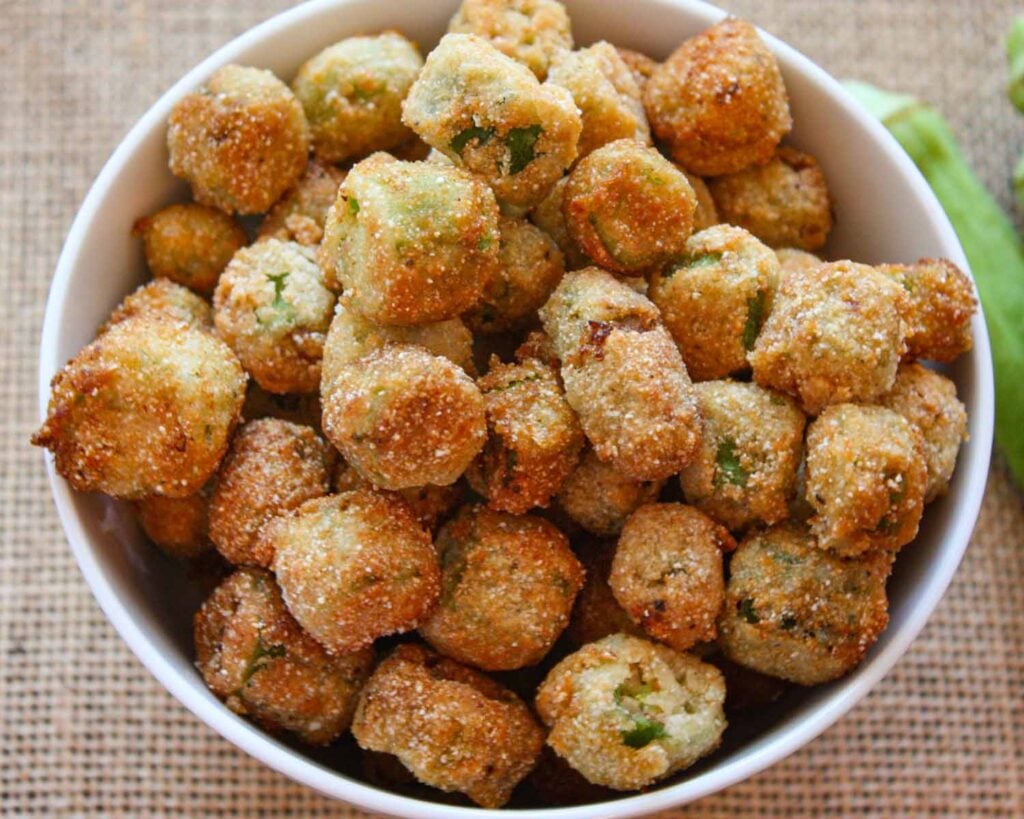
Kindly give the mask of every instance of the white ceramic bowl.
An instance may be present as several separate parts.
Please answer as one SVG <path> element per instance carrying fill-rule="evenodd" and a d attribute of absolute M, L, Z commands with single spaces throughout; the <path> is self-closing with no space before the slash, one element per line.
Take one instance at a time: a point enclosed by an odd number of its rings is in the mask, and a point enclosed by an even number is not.
<path fill-rule="evenodd" d="M 173 104 L 223 64 L 236 62 L 268 68 L 287 80 L 307 57 L 346 35 L 397 27 L 428 50 L 442 33 L 457 0 L 314 0 L 263 23 L 219 50 L 184 77 L 153 106 L 122 141 L 89 192 L 67 238 L 51 288 L 42 335 L 39 389 L 44 414 L 51 376 L 90 339 L 109 312 L 145 275 L 139 243 L 129 235 L 134 219 L 188 193 L 166 168 L 165 125 Z M 958 565 L 975 522 L 985 484 L 992 436 L 993 399 L 989 341 L 980 315 L 974 319 L 974 350 L 949 370 L 969 411 L 971 440 L 963 448 L 949 495 L 928 508 L 918 540 L 900 556 L 890 585 L 891 623 L 862 665 L 850 676 L 826 687 L 795 691 L 746 726 L 729 731 L 724 749 L 677 780 L 651 792 L 601 804 L 599 813 L 607 817 L 637 815 L 688 802 L 737 782 L 769 766 L 814 738 L 854 705 L 899 659 L 934 609 Z M 483 816 L 486 812 L 406 798 L 374 788 L 288 746 L 231 713 L 208 692 L 192 664 L 191 615 L 201 601 L 180 566 L 143 542 L 125 506 L 98 496 L 76 494 L 54 473 L 52 459 L 47 460 L 52 490 L 69 541 L 85 577 L 106 615 L 145 666 L 192 712 L 234 744 L 279 771 L 322 792 L 370 810 L 413 817 Z M 966 267 L 962 250 L 935 197 L 895 141 L 848 96 L 837 82 L 803 56 L 774 38 L 766 38 L 782 64 L 795 123 L 791 140 L 821 160 L 836 203 L 836 227 L 827 250 L 830 257 L 879 262 L 943 255 Z M 686 38 L 719 19 L 724 12 L 694 0 L 567 0 L 578 44 L 603 38 L 663 58 Z M 532 815 L 579 817 L 595 815 L 595 805 L 537 812 Z"/>

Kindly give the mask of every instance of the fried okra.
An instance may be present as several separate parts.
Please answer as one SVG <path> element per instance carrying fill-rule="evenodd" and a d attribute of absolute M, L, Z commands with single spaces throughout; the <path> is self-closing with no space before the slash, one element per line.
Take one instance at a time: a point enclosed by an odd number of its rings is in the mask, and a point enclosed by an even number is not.
<path fill-rule="evenodd" d="M 235 713 L 250 717 L 268 729 L 290 731 L 309 744 L 327 745 L 343 733 L 351 723 L 358 693 L 370 673 L 373 660 L 372 648 L 347 654 L 330 655 L 311 637 L 305 633 L 287 610 L 272 574 L 260 569 L 240 569 L 222 582 L 194 616 L 194 637 L 198 667 L 208 687 Z"/>
<path fill-rule="evenodd" d="M 566 400 L 554 370 L 537 359 L 527 359 L 521 364 L 502 364 L 495 361 L 486 375 L 477 380 L 477 385 L 483 394 L 487 415 L 488 441 L 467 472 L 467 477 L 472 488 L 485 498 L 489 507 L 496 510 L 519 514 L 537 506 L 546 506 L 575 467 L 584 443 L 584 437 L 578 419 Z"/>
<path fill-rule="evenodd" d="M 679 651 L 716 638 L 716 622 L 724 597 L 723 552 L 735 549 L 735 543 L 726 528 L 693 507 L 674 503 L 659 503 L 642 506 L 629 517 L 620 535 L 608 582 L 617 601 L 627 613 L 646 633 Z"/>
<path fill-rule="evenodd" d="M 680 475 L 681 486 L 687 501 L 735 531 L 752 525 L 777 523 L 789 517 L 789 505 L 796 493 L 797 475 L 802 458 L 805 417 L 791 398 L 750 383 L 730 381 L 708 381 L 695 386 L 704 424 L 701 446 L 696 459 Z"/>
<path fill-rule="evenodd" d="M 56 469 L 77 491 L 97 491 L 127 500 L 156 495 L 184 497 L 201 490 L 218 466 L 240 414 L 246 383 L 245 372 L 228 346 L 212 335 L 183 323 L 140 316 L 116 324 L 72 358 L 52 381 L 47 418 L 31 442 L 53 451 Z"/>
<path fill-rule="evenodd" d="M 680 258 L 652 277 L 649 293 L 679 349 L 691 377 L 699 382 L 743 373 L 748 369 L 747 354 L 753 349 L 765 318 L 769 313 L 779 279 L 779 265 L 774 253 L 744 229 L 721 224 L 690 236 Z"/>
<path fill-rule="evenodd" d="M 635 82 L 642 93 L 644 87 L 659 65 L 655 60 L 643 53 L 630 49 L 619 47 L 616 50 L 621 60 L 625 63 L 632 73 Z"/>
<path fill-rule="evenodd" d="M 268 418 L 248 422 L 240 428 L 218 474 L 210 505 L 210 537 L 221 554 L 231 563 L 269 567 L 274 555 L 258 537 L 263 526 L 275 517 L 295 509 L 308 500 L 323 496 L 329 491 L 332 454 L 329 446 L 312 428 L 277 419 Z"/>
<path fill-rule="evenodd" d="M 617 601 L 609 584 L 609 577 L 617 545 L 615 541 L 595 541 L 586 543 L 577 551 L 586 573 L 584 583 L 577 596 L 566 635 L 576 648 L 596 641 L 619 632 L 643 638 L 644 632 L 630 617 Z"/>
<path fill-rule="evenodd" d="M 894 551 L 912 540 L 917 535 L 928 478 L 923 437 L 917 426 L 896 412 L 883 407 L 840 404 L 828 408 L 808 426 L 806 497 L 817 513 L 809 522 L 820 546 L 844 556 L 857 555 L 870 550 L 884 549 Z"/>
<path fill-rule="evenodd" d="M 652 266 L 669 261 L 682 253 L 693 226 L 696 197 L 684 174 L 654 149 L 632 139 L 622 139 L 604 145 L 582 159 L 569 176 L 563 206 L 568 234 L 591 260 L 602 267 L 615 272 L 636 274 Z"/>
<path fill-rule="evenodd" d="M 258 239 L 272 238 L 308 246 L 318 246 L 322 238 L 328 211 L 337 198 L 338 189 L 345 176 L 345 172 L 333 166 L 311 159 L 302 177 L 274 205 L 261 223 L 257 235 Z"/>
<path fill-rule="evenodd" d="M 895 279 L 905 289 L 909 303 L 906 358 L 911 359 L 926 359 L 939 362 L 950 362 L 972 348 L 971 318 L 978 307 L 971 279 L 951 261 L 943 259 L 923 259 L 911 265 L 882 265 L 879 270 Z"/>
<path fill-rule="evenodd" d="M 927 503 L 946 493 L 955 465 L 961 443 L 967 439 L 967 417 L 964 405 L 959 401 L 955 384 L 944 376 L 915 363 L 900 366 L 893 388 L 879 400 L 880 404 L 897 412 L 916 426 L 921 431 L 927 475 L 927 482 L 923 502 Z"/>
<path fill-rule="evenodd" d="M 391 344 L 344 366 L 322 392 L 324 433 L 363 477 L 386 490 L 431 485 L 446 486 L 456 481 L 483 446 L 487 436 L 484 399 L 470 377 L 458 366 L 415 345 Z"/>
<path fill-rule="evenodd" d="M 833 223 L 830 197 L 824 175 L 814 157 L 790 147 L 780 147 L 768 163 L 711 179 L 709 186 L 722 221 L 742 227 L 771 247 L 792 247 L 810 251 L 819 249 L 825 244 Z"/>
<path fill-rule="evenodd" d="M 261 529 L 259 539 L 274 556 L 273 567 L 289 610 L 304 629 L 332 653 L 343 653 L 366 647 L 379 637 L 415 628 L 433 607 L 439 595 L 439 566 L 429 533 L 417 521 L 406 504 L 396 495 L 362 489 L 310 500 L 290 515 L 278 516 Z"/>
<path fill-rule="evenodd" d="M 180 100 L 171 112 L 167 137 L 171 172 L 189 182 L 196 201 L 231 213 L 252 214 L 265 212 L 299 179 L 307 164 L 310 140 L 309 128 L 301 105 L 289 88 L 269 71 L 228 64 L 215 72 L 204 87 Z"/>
<path fill-rule="evenodd" d="M 238 251 L 221 277 L 214 295 L 215 323 L 218 333 L 233 349 L 246 369 L 265 390 L 276 393 L 305 393 L 315 391 L 319 385 L 323 345 L 335 306 L 335 296 L 324 284 L 323 277 L 310 249 L 296 243 L 269 239 Z"/>
<path fill-rule="evenodd" d="M 502 53 L 529 68 L 541 82 L 546 78 L 553 59 L 558 51 L 573 48 L 573 42 L 569 17 L 563 4 L 554 0 L 464 0 L 449 24 L 448 31 L 452 33 L 474 34 L 487 40 Z"/>
<path fill-rule="evenodd" d="M 667 146 L 675 160 L 692 172 L 705 177 L 737 172 L 751 165 L 767 162 L 792 124 L 786 91 L 777 62 L 752 25 L 736 18 L 728 18 L 686 41 L 656 69 L 644 87 L 644 106 L 653 132 Z"/>
<path fill-rule="evenodd" d="M 591 782 L 619 790 L 632 790 L 644 787 L 688 767 L 717 748 L 726 725 L 723 707 L 725 688 L 721 672 L 697 658 L 639 638 L 616 634 L 581 648 L 555 666 L 537 692 L 536 706 L 541 719 L 550 729 L 546 744 Z"/>
<path fill-rule="evenodd" d="M 243 420 L 250 421 L 265 418 L 275 418 L 310 427 L 319 432 L 321 425 L 322 412 L 319 393 L 293 394 L 277 394 L 267 392 L 254 381 L 249 382 L 242 411 Z"/>
<path fill-rule="evenodd" d="M 611 536 L 619 533 L 628 517 L 639 507 L 656 500 L 664 484 L 663 480 L 639 481 L 626 476 L 613 465 L 600 459 L 593 449 L 587 449 L 577 466 L 564 481 L 557 495 L 559 504 L 569 517 L 589 532 L 599 536 Z"/>
<path fill-rule="evenodd" d="M 197 557 L 209 548 L 208 529 L 209 496 L 203 489 L 196 493 L 182 498 L 172 498 L 153 496 L 137 501 L 134 506 L 138 520 L 146 536 L 161 549 L 174 557 L 188 559 Z"/>
<path fill-rule="evenodd" d="M 685 175 L 696 197 L 696 206 L 693 217 L 693 233 L 703 231 L 726 220 L 721 219 L 707 183 L 700 176 L 684 171 Z"/>
<path fill-rule="evenodd" d="M 775 253 L 779 263 L 781 276 L 784 277 L 794 271 L 806 272 L 823 264 L 823 260 L 815 254 L 795 248 L 776 248 Z"/>
<path fill-rule="evenodd" d="M 456 517 L 442 527 L 434 544 L 441 564 L 441 594 L 439 604 L 419 628 L 420 634 L 438 651 L 461 662 L 487 670 L 508 670 L 536 664 L 546 655 L 568 623 L 575 597 L 583 583 L 584 570 L 570 549 L 567 538 L 551 523 L 537 516 L 504 514 L 478 506 L 463 508 Z"/>
<path fill-rule="evenodd" d="M 789 272 L 781 281 L 768 316 L 749 356 L 755 382 L 796 396 L 805 411 L 814 416 L 829 404 L 853 401 L 870 402 L 891 388 L 904 347 L 904 325 L 901 316 L 906 314 L 907 304 L 904 289 L 873 267 L 842 261 Z"/>
<path fill-rule="evenodd" d="M 555 241 L 542 230 L 523 220 L 501 217 L 499 224 L 499 254 L 497 270 L 485 283 L 481 301 L 465 315 L 465 320 L 474 331 L 480 333 L 506 332 L 518 328 L 544 304 L 561 279 L 565 269 L 564 258 Z"/>
<path fill-rule="evenodd" d="M 571 94 L 566 89 L 547 83 L 542 85 L 526 67 L 501 53 L 489 41 L 471 34 L 447 34 L 431 53 L 403 105 L 403 121 L 431 146 L 446 155 L 457 165 L 479 175 L 491 185 L 498 201 L 518 209 L 527 209 L 538 203 L 576 158 L 582 122 Z"/>
<path fill-rule="evenodd" d="M 754 532 L 742 541 L 731 560 L 725 605 L 719 623 L 719 642 L 727 658 L 750 669 L 807 686 L 820 684 L 841 677 L 858 665 L 888 623 L 885 583 L 891 564 L 891 556 L 880 552 L 856 558 L 841 558 L 818 547 L 813 536 L 800 524 L 785 524 L 760 532 Z"/>
<path fill-rule="evenodd" d="M 401 645 L 379 665 L 361 693 L 352 728 L 355 737 L 361 748 L 394 754 L 422 782 L 448 792 L 463 792 L 482 807 L 499 808 L 507 802 L 517 784 L 530 772 L 544 743 L 544 734 L 527 705 L 512 692 L 481 673 L 436 654 L 419 645 Z"/>
<path fill-rule="evenodd" d="M 565 88 L 570 92 L 582 116 L 582 129 L 578 144 L 578 157 L 582 158 L 601 146 L 619 139 L 631 139 L 650 145 L 651 139 L 639 88 L 629 68 L 612 45 L 604 41 L 600 41 L 589 47 L 575 51 L 561 50 L 555 54 L 547 81 Z"/>
<path fill-rule="evenodd" d="M 196 329 L 207 332 L 213 330 L 213 312 L 208 302 L 192 291 L 165 278 L 160 278 L 143 285 L 124 298 L 97 333 L 101 335 L 115 325 L 132 318 L 140 316 L 155 319 L 163 319 L 185 323 Z"/>
<path fill-rule="evenodd" d="M 592 264 L 569 234 L 563 206 L 569 177 L 563 177 L 552 187 L 548 193 L 530 212 L 529 217 L 532 222 L 554 240 L 563 254 L 567 270 L 577 270 Z"/>
<path fill-rule="evenodd" d="M 423 65 L 423 60 L 414 44 L 398 33 L 390 31 L 371 36 L 358 36 L 347 38 L 324 49 L 301 66 L 291 86 L 308 119 L 315 156 L 324 162 L 338 163 L 402 145 L 413 135 L 401 122 L 401 104 Z"/>
<path fill-rule="evenodd" d="M 329 286 L 337 290 L 342 286 L 356 308 L 368 318 L 383 324 L 410 325 L 453 318 L 474 306 L 481 297 L 485 282 L 497 271 L 499 246 L 498 209 L 492 193 L 481 180 L 452 166 L 423 162 L 403 162 L 381 152 L 357 164 L 348 174 L 329 213 L 319 257 Z"/>
<path fill-rule="evenodd" d="M 203 295 L 211 294 L 221 273 L 236 251 L 249 242 L 244 229 L 234 218 L 215 208 L 193 203 L 171 205 L 147 217 L 139 218 L 133 227 L 133 233 L 142 237 L 144 254 L 148 268 L 156 279 L 165 279 L 190 288 Z"/>
<path fill-rule="evenodd" d="M 396 492 L 405 502 L 421 525 L 432 532 L 436 530 L 441 522 L 461 504 L 464 493 L 462 483 L 456 483 L 448 486 L 438 486 L 430 485 L 401 489 Z M 348 464 L 339 460 L 335 468 L 332 484 L 334 491 L 339 493 L 360 489 L 370 489 L 374 486 Z"/>
<path fill-rule="evenodd" d="M 651 301 L 605 271 L 591 268 L 567 274 L 539 314 L 562 363 L 561 372 L 568 402 L 578 414 L 585 433 L 600 458 L 610 462 L 625 475 L 639 481 L 659 480 L 677 472 L 694 458 L 700 439 L 700 421 L 694 390 L 675 344 L 660 322 L 659 312 Z"/>

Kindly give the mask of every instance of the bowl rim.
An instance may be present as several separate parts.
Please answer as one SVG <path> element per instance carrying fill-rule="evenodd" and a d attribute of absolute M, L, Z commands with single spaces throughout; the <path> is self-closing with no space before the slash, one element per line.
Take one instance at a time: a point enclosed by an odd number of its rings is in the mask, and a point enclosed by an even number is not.
<path fill-rule="evenodd" d="M 682 781 L 648 793 L 624 796 L 611 802 L 527 810 L 507 809 L 505 813 L 575 819 L 592 816 L 597 809 L 603 817 L 635 816 L 673 807 L 705 797 L 759 773 L 816 738 L 858 703 L 895 665 L 924 626 L 948 586 L 968 544 L 984 494 L 990 458 L 994 413 L 993 374 L 988 336 L 981 307 L 974 323 L 975 423 L 970 461 L 958 465 L 968 471 L 951 527 L 944 532 L 940 558 L 915 592 L 916 603 L 882 650 L 839 683 L 826 698 L 756 750 Z M 217 701 L 197 693 L 196 686 L 164 657 L 132 616 L 99 565 L 71 499 L 74 491 L 56 473 L 50 452 L 44 454 L 52 494 L 68 543 L 96 600 L 116 631 L 151 674 L 189 711 L 231 743 L 274 770 L 325 795 L 368 810 L 422 819 L 495 816 L 494 811 L 425 801 L 385 791 L 328 768 L 279 743 Z M 69 283 L 105 190 L 127 168 L 128 160 L 155 128 L 163 127 L 175 101 L 202 83 L 218 67 L 273 36 L 278 29 L 297 25 L 327 9 L 343 7 L 352 0 L 308 0 L 254 26 L 214 51 L 164 92 L 120 141 L 86 194 L 66 238 L 48 294 L 41 336 L 38 386 L 41 418 L 45 418 L 52 376 L 62 367 L 57 345 Z M 949 220 L 923 176 L 889 132 L 850 95 L 839 82 L 805 55 L 759 28 L 770 48 L 788 68 L 826 91 L 893 161 L 939 234 L 947 256 L 970 273 L 964 253 Z M 670 14 L 682 10 L 713 23 L 728 13 L 700 0 L 648 0 Z"/>

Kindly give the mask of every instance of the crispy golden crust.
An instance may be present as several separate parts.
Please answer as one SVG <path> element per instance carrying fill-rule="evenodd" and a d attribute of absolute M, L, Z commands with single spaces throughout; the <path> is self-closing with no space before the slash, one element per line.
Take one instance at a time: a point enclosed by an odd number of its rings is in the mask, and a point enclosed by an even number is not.
<path fill-rule="evenodd" d="M 752 525 L 777 523 L 790 516 L 789 505 L 796 493 L 797 475 L 803 452 L 803 440 L 806 418 L 791 398 L 750 383 L 711 381 L 695 385 L 704 424 L 704 432 L 698 456 L 680 475 L 681 486 L 687 501 L 735 531 Z"/>
<path fill-rule="evenodd" d="M 421 527 L 406 504 L 396 495 L 363 489 L 308 501 L 291 514 L 275 518 L 261 530 L 260 538 L 274 555 L 273 567 L 288 608 L 302 626 L 332 653 L 342 653 L 368 646 L 379 637 L 416 628 L 433 606 L 439 595 L 439 566 L 428 531 Z"/>
<path fill-rule="evenodd" d="M 311 428 L 276 419 L 267 418 L 246 423 L 239 430 L 219 472 L 210 504 L 210 537 L 221 554 L 233 564 L 270 566 L 274 554 L 258 536 L 262 526 L 275 517 L 295 509 L 308 500 L 326 495 L 329 490 L 332 453 L 326 442 Z"/>
<path fill-rule="evenodd" d="M 484 399 L 468 375 L 445 358 L 432 355 L 420 347 L 404 344 L 391 344 L 344 366 L 323 394 L 325 434 L 359 473 L 375 485 L 393 490 L 432 484 L 442 486 L 456 482 L 482 447 L 487 438 Z"/>
<path fill-rule="evenodd" d="M 623 474 L 613 465 L 599 459 L 593 449 L 588 449 L 583 455 L 577 467 L 564 481 L 558 493 L 558 501 L 562 509 L 574 521 L 591 533 L 600 536 L 611 536 L 619 533 L 630 514 L 642 505 L 656 500 L 664 484 L 664 480 L 642 481 L 633 479 Z"/>
<path fill-rule="evenodd" d="M 842 261 L 790 271 L 781 281 L 771 311 L 749 357 L 756 383 L 778 389 L 797 397 L 805 411 L 814 416 L 830 404 L 852 401 L 870 402 L 891 388 L 904 347 L 904 316 L 907 311 L 906 292 L 891 279 L 868 266 Z"/>
<path fill-rule="evenodd" d="M 578 419 L 566 400 L 554 371 L 547 365 L 535 359 L 528 359 L 518 364 L 502 364 L 495 360 L 487 374 L 476 382 L 483 395 L 487 413 L 488 441 L 466 473 L 471 487 L 484 497 L 492 509 L 513 513 L 522 513 L 536 506 L 545 506 L 577 464 L 585 440 Z"/>
<path fill-rule="evenodd" d="M 716 638 L 715 624 L 725 595 L 721 552 L 734 550 L 736 544 L 725 528 L 695 508 L 679 504 L 648 504 L 637 509 L 626 522 L 619 540 L 608 581 L 616 600 L 636 623 L 648 634 L 680 651 Z"/>
<path fill-rule="evenodd" d="M 628 48 L 617 47 L 616 50 L 619 57 L 631 71 L 635 83 L 642 93 L 644 87 L 657 68 L 659 63 L 650 57 L 640 52 Z"/>
<path fill-rule="evenodd" d="M 209 495 L 203 490 L 194 494 L 181 498 L 169 498 L 154 496 L 136 501 L 134 506 L 138 520 L 148 538 L 167 553 L 175 557 L 185 559 L 195 558 L 209 549 L 208 528 Z"/>
<path fill-rule="evenodd" d="M 810 251 L 819 249 L 825 244 L 833 223 L 831 202 L 825 178 L 814 156 L 783 145 L 768 163 L 709 180 L 709 187 L 721 220 L 744 228 L 773 248 L 792 247 Z"/>
<path fill-rule="evenodd" d="M 620 790 L 634 790 L 651 784 L 689 766 L 718 747 L 726 723 L 722 707 L 726 691 L 720 671 L 696 658 L 641 639 L 617 634 L 583 647 L 553 668 L 537 692 L 536 707 L 541 718 L 550 728 L 547 744 L 592 783 Z"/>
<path fill-rule="evenodd" d="M 707 183 L 702 178 L 682 169 L 696 197 L 696 206 L 693 217 L 693 232 L 696 233 L 719 224 L 722 220 L 719 214 Z"/>
<path fill-rule="evenodd" d="M 232 347 L 246 369 L 265 390 L 276 393 L 305 393 L 315 391 L 319 385 L 323 345 L 335 306 L 335 296 L 324 284 L 320 269 L 313 260 L 312 251 L 296 243 L 268 238 L 238 252 L 220 278 L 214 295 L 215 323 L 219 336 Z"/>
<path fill-rule="evenodd" d="M 891 564 L 891 556 L 882 552 L 845 560 L 817 547 L 814 537 L 800 524 L 787 524 L 749 535 L 741 544 L 732 558 L 725 605 L 719 624 L 720 643 L 726 656 L 734 662 L 760 672 L 804 685 L 817 685 L 842 676 L 858 665 L 888 623 L 885 583 Z"/>
<path fill-rule="evenodd" d="M 501 217 L 499 224 L 500 237 L 498 268 L 485 284 L 481 301 L 464 316 L 466 322 L 476 333 L 492 333 L 507 332 L 518 328 L 531 319 L 536 311 L 544 304 L 564 274 L 565 267 L 564 258 L 555 241 L 542 230 L 523 220 Z"/>
<path fill-rule="evenodd" d="M 683 253 L 686 241 L 692 231 L 696 197 L 684 174 L 655 150 L 633 139 L 621 139 L 602 146 L 579 161 L 570 175 L 563 203 L 563 211 L 569 235 L 588 257 L 603 268 L 622 273 L 636 273 L 670 260 Z"/>
<path fill-rule="evenodd" d="M 560 362 L 551 339 L 543 330 L 531 330 L 514 352 L 514 359 L 521 364 L 532 358 L 545 364 L 553 370 L 557 377 L 560 366 Z"/>
<path fill-rule="evenodd" d="M 775 253 L 779 263 L 781 275 L 784 277 L 795 271 L 805 272 L 823 264 L 823 260 L 815 254 L 795 248 L 784 248 L 775 248 Z"/>
<path fill-rule="evenodd" d="M 234 218 L 217 209 L 193 203 L 171 205 L 150 216 L 138 219 L 133 227 L 133 234 L 141 235 L 146 262 L 154 278 L 165 278 L 208 296 L 212 293 L 218 277 L 235 252 L 249 242 L 244 229 Z"/>
<path fill-rule="evenodd" d="M 901 365 L 892 389 L 879 400 L 880 404 L 897 412 L 916 426 L 921 431 L 927 471 L 927 483 L 923 502 L 928 503 L 947 492 L 961 443 L 967 439 L 967 415 L 963 403 L 958 400 L 955 384 L 947 378 L 916 363 Z"/>
<path fill-rule="evenodd" d="M 137 316 L 181 322 L 191 325 L 196 329 L 209 332 L 213 330 L 213 312 L 207 301 L 189 289 L 164 278 L 160 278 L 141 286 L 130 294 L 120 303 L 96 334 L 101 335 L 118 323 Z"/>
<path fill-rule="evenodd" d="M 594 540 L 585 544 L 578 552 L 586 572 L 585 582 L 576 599 L 566 635 L 576 648 L 596 641 L 613 634 L 622 633 L 640 637 L 644 636 L 644 631 L 629 616 L 616 600 L 608 581 L 617 544 L 614 540 L 600 541 Z"/>
<path fill-rule="evenodd" d="M 748 369 L 747 354 L 753 348 L 765 317 L 769 314 L 779 279 L 779 265 L 774 253 L 745 230 L 722 224 L 691 236 L 680 259 L 652 276 L 649 292 L 677 346 L 690 375 L 696 381 L 712 380 L 743 373 Z"/>
<path fill-rule="evenodd" d="M 531 771 L 543 744 L 543 732 L 526 705 L 512 693 L 480 673 L 439 656 L 418 645 L 407 644 L 400 646 L 380 664 L 361 694 L 352 730 L 362 748 L 395 754 L 418 779 L 442 790 L 463 792 L 481 806 L 493 808 L 504 806 L 516 785 Z"/>
<path fill-rule="evenodd" d="M 556 182 L 547 194 L 529 213 L 530 220 L 556 242 L 564 257 L 567 270 L 576 270 L 592 265 L 590 261 L 569 234 L 564 213 L 563 206 L 568 180 L 567 175 Z"/>
<path fill-rule="evenodd" d="M 897 412 L 881 407 L 840 404 L 828 408 L 807 429 L 807 477 L 806 496 L 816 512 L 810 524 L 820 546 L 847 557 L 878 549 L 897 550 L 916 536 L 922 513 L 927 476 L 923 438 L 919 429 Z"/>
<path fill-rule="evenodd" d="M 420 633 L 434 648 L 448 656 L 486 670 L 507 670 L 532 665 L 543 659 L 567 624 L 576 595 L 583 583 L 584 570 L 571 551 L 566 537 L 552 524 L 541 518 L 527 515 L 517 516 L 493 512 L 482 506 L 466 507 L 440 530 L 435 544 L 442 566 L 440 604 L 420 627 Z"/>
<path fill-rule="evenodd" d="M 286 609 L 273 575 L 260 569 L 242 569 L 235 572 L 215 590 L 195 616 L 194 635 L 198 667 L 208 687 L 235 712 L 250 717 L 268 729 L 290 731 L 312 745 L 327 745 L 350 727 L 358 692 L 369 675 L 373 662 L 372 648 L 333 657 L 304 632 Z"/>
<path fill-rule="evenodd" d="M 199 202 L 232 213 L 252 214 L 265 212 L 300 177 L 307 164 L 310 140 L 308 127 L 301 105 L 286 85 L 268 71 L 229 64 L 215 72 L 205 87 L 179 101 L 171 112 L 167 137 L 171 171 L 191 184 L 194 197 Z"/>
<path fill-rule="evenodd" d="M 405 502 L 421 525 L 432 532 L 462 503 L 465 492 L 463 484 L 459 482 L 448 486 L 437 486 L 431 485 L 401 489 L 396 492 Z M 342 460 L 338 459 L 332 480 L 333 491 L 339 493 L 360 489 L 369 489 L 374 487 L 353 468 Z"/>
<path fill-rule="evenodd" d="M 100 491 L 119 498 L 136 499 L 155 494 L 181 498 L 199 491 L 218 466 L 240 414 L 247 376 L 228 346 L 213 336 L 182 323 L 142 316 L 120 322 L 77 354 L 53 379 L 47 419 L 31 441 L 54 452 L 57 471 L 78 491 Z"/>
<path fill-rule="evenodd" d="M 685 42 L 655 70 L 644 89 L 644 104 L 652 130 L 669 148 L 674 159 L 696 175 L 711 176 L 736 172 L 750 165 L 768 161 L 782 137 L 790 130 L 792 124 L 786 92 L 777 62 L 750 24 L 735 18 L 728 18 Z"/>
<path fill-rule="evenodd" d="M 948 259 L 922 259 L 912 265 L 882 265 L 879 269 L 902 285 L 906 292 L 909 305 L 907 312 L 907 359 L 925 359 L 941 362 L 951 362 L 972 348 L 973 340 L 970 320 L 978 308 L 973 286 L 969 277 Z"/>
<path fill-rule="evenodd" d="M 321 240 L 328 211 L 336 199 L 339 187 L 345 176 L 345 172 L 333 166 L 313 159 L 309 163 L 302 177 L 272 207 L 260 225 L 257 235 L 258 239 L 274 238 L 284 241 L 292 241 L 309 246 L 317 246 Z"/>
<path fill-rule="evenodd" d="M 573 41 L 569 17 L 562 3 L 551 0 L 465 0 L 449 23 L 448 32 L 474 34 L 487 39 L 499 51 L 529 68 L 541 82 L 545 79 L 555 54 L 562 49 L 572 49 Z"/>

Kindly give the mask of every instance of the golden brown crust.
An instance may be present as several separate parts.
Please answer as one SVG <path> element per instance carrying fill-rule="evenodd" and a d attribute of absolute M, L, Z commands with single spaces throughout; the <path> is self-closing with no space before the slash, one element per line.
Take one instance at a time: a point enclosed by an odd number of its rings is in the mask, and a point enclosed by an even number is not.
<path fill-rule="evenodd" d="M 601 460 L 593 450 L 588 448 L 576 468 L 564 481 L 558 495 L 558 501 L 561 508 L 572 520 L 591 533 L 600 536 L 611 536 L 619 533 L 630 514 L 642 505 L 656 500 L 664 484 L 664 480 L 645 481 L 632 479 L 621 472 L 613 465 Z"/>
<path fill-rule="evenodd" d="M 204 299 L 189 289 L 166 278 L 160 278 L 141 286 L 127 296 L 123 300 L 97 332 L 97 336 L 101 335 L 116 324 L 137 316 L 181 322 L 191 325 L 196 329 L 209 332 L 213 330 L 213 314 L 210 304 Z"/>
<path fill-rule="evenodd" d="M 292 241 L 309 246 L 317 246 L 321 240 L 328 211 L 337 197 L 338 189 L 346 174 L 335 166 L 311 159 L 301 178 L 275 203 L 261 223 L 257 235 L 257 239 L 275 238 L 284 241 Z"/>
<path fill-rule="evenodd" d="M 716 225 L 725 220 L 721 219 L 707 183 L 704 179 L 682 169 L 696 197 L 696 206 L 693 217 L 693 232 L 696 233 Z"/>
<path fill-rule="evenodd" d="M 574 646 L 578 648 L 616 633 L 622 633 L 640 637 L 644 636 L 644 630 L 635 623 L 616 600 L 608 581 L 617 544 L 614 540 L 603 541 L 593 540 L 576 549 L 586 571 L 585 583 L 577 596 L 566 635 Z"/>
<path fill-rule="evenodd" d="M 638 51 L 617 46 L 616 50 L 620 58 L 631 71 L 635 82 L 642 93 L 644 87 L 657 68 L 659 63 L 650 57 Z"/>
<path fill-rule="evenodd" d="M 422 526 L 432 532 L 462 503 L 465 490 L 462 481 L 448 486 L 428 485 L 397 490 L 396 494 L 402 498 Z M 332 480 L 333 492 L 340 493 L 360 489 L 370 489 L 374 486 L 359 474 L 359 472 L 339 458 L 337 462 Z"/>
<path fill-rule="evenodd" d="M 148 538 L 167 553 L 177 558 L 190 559 L 197 557 L 209 549 L 211 544 L 208 538 L 208 518 L 209 496 L 204 490 L 182 498 L 169 498 L 154 496 L 137 501 L 134 506 L 139 522 Z"/>

